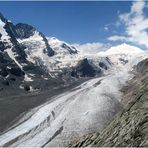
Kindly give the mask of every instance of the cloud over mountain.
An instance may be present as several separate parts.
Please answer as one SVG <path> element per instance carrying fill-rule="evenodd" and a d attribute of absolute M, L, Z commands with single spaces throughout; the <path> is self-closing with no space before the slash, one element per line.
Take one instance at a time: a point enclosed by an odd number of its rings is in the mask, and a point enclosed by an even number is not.
<path fill-rule="evenodd" d="M 147 6 L 147 2 L 143 1 L 135 1 L 137 2 L 133 2 L 131 8 L 130 12 L 121 14 L 119 14 L 119 19 L 120 25 L 123 25 L 125 32 L 124 31 L 125 35 L 126 36 L 122 35 L 115 35 L 108 37 L 108 40 L 113 41 L 126 41 L 135 43 L 141 45 L 145 45 L 143 46 L 148 47 L 148 19 L 145 15 L 145 11 L 144 10 L 148 9 Z"/>
<path fill-rule="evenodd" d="M 75 43 L 77 44 L 72 44 L 80 50 L 80 52 L 83 52 L 85 54 L 91 54 L 98 53 L 98 52 L 106 50 L 108 45 L 106 45 L 100 42 L 95 42 L 91 43 L 79 44 Z"/>

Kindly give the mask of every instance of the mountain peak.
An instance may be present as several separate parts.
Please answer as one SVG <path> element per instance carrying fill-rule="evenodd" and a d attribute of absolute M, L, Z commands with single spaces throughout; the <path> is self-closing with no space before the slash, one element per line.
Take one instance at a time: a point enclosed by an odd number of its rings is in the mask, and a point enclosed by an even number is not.
<path fill-rule="evenodd" d="M 67 52 L 71 54 L 76 54 L 77 53 L 77 49 L 73 46 L 63 41 L 61 41 L 58 39 L 54 37 L 50 37 L 52 38 L 48 38 L 48 42 L 53 49 L 55 49 L 56 52 L 64 52 L 62 53 Z"/>
<path fill-rule="evenodd" d="M 125 43 L 115 46 L 112 47 L 105 52 L 108 54 L 135 54 L 141 53 L 145 52 L 141 49 L 135 46 L 129 45 Z"/>
<path fill-rule="evenodd" d="M 32 26 L 27 24 L 19 23 L 15 26 L 15 28 L 17 33 L 17 37 L 21 39 L 28 38 L 31 36 L 33 36 L 35 31 L 37 30 Z"/>

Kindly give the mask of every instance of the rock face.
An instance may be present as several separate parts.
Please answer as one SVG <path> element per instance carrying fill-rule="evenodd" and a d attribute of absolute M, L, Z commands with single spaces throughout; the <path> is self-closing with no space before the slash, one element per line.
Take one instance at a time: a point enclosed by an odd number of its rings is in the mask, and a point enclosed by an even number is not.
<path fill-rule="evenodd" d="M 65 50 L 69 51 L 70 54 L 76 54 L 77 52 L 76 48 L 72 46 L 70 47 L 65 43 L 64 42 L 61 46 L 61 47 L 67 49 Z"/>
<path fill-rule="evenodd" d="M 21 23 L 19 23 L 15 26 L 16 34 L 17 38 L 23 39 L 28 38 L 31 36 L 33 36 L 35 31 L 36 31 L 36 29 L 30 25 L 25 24 Z"/>
<path fill-rule="evenodd" d="M 139 147 L 137 146 L 147 147 L 148 145 L 148 76 L 147 72 L 148 68 L 148 59 L 146 59 L 141 62 L 135 67 L 136 71 L 136 75 L 133 79 L 129 81 L 129 85 L 127 86 L 122 90 L 125 94 L 123 99 L 122 100 L 123 106 L 124 104 L 124 109 L 119 113 L 116 116 L 112 122 L 100 133 L 95 132 L 97 133 L 91 135 L 87 135 L 81 139 L 75 142 L 71 145 L 69 146 L 79 147 L 83 147 L 87 146 L 92 147 L 111 147 L 115 146 L 120 147 L 124 146 L 125 147 L 129 146 L 130 147 Z"/>
<path fill-rule="evenodd" d="M 45 45 L 45 49 L 44 47 L 43 52 L 48 54 L 48 56 L 53 56 L 54 54 L 54 52 L 48 43 L 47 39 L 46 38 L 42 33 L 37 31 L 36 28 L 35 28 L 32 26 L 27 24 L 19 23 L 15 26 L 16 34 L 16 36 L 17 38 L 22 40 L 25 39 L 29 38 L 35 35 L 35 33 L 38 33 L 38 36 L 41 38 Z"/>
<path fill-rule="evenodd" d="M 94 77 L 98 74 L 99 76 L 99 72 L 101 75 L 101 69 L 95 68 L 95 66 L 90 64 L 88 60 L 86 59 L 88 58 L 86 58 L 82 60 L 78 62 L 78 63 L 73 69 L 71 73 L 71 76 L 76 77 Z M 102 66 L 107 66 L 105 64 Z"/>
<path fill-rule="evenodd" d="M 24 74 L 23 70 L 12 60 L 9 54 L 6 50 L 7 49 L 11 49 L 11 51 L 14 55 L 15 53 L 15 59 L 21 63 L 26 63 L 26 55 L 24 51 L 24 47 L 20 44 L 17 41 L 15 37 L 14 28 L 13 24 L 3 17 L 1 13 L 0 16 L 0 20 L 2 25 L 1 26 L 2 32 L 0 42 L 0 75 L 4 77 L 5 77 L 9 74 L 20 76 L 23 76 Z"/>
<path fill-rule="evenodd" d="M 15 94 L 26 93 L 25 85 L 26 86 L 31 87 L 30 91 L 34 90 L 38 90 L 47 88 L 47 86 L 49 86 L 54 83 L 62 82 L 61 78 L 57 80 L 58 79 L 51 78 L 51 77 L 44 66 L 41 66 L 28 60 L 28 56 L 26 52 L 27 46 L 21 42 L 19 41 L 22 40 L 27 40 L 28 43 L 31 36 L 32 37 L 34 34 L 37 39 L 40 38 L 44 46 L 42 48 L 42 52 L 44 52 L 49 58 L 54 55 L 54 52 L 48 43 L 47 39 L 46 38 L 43 34 L 39 32 L 33 27 L 29 25 L 20 23 L 16 25 L 15 25 L 4 17 L 1 13 L 0 16 L 0 93 L 1 91 L 0 96 L 6 96 L 11 94 Z"/>

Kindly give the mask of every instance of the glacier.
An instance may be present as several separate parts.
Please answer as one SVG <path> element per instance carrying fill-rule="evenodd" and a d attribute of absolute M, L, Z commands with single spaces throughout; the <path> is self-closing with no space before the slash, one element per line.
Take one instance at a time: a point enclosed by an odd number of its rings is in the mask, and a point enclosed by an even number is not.
<path fill-rule="evenodd" d="M 44 104 L 31 110 L 27 113 L 17 122 L 0 136 L 0 146 L 18 146 L 16 147 L 24 146 L 40 146 L 38 147 L 47 146 L 55 146 L 53 147 L 62 146 L 66 146 L 72 141 L 84 135 L 95 132 L 97 130 L 102 130 L 106 125 L 113 117 L 122 107 L 120 100 L 122 96 L 122 92 L 120 90 L 133 75 L 129 71 L 131 68 L 132 62 L 129 62 L 126 66 L 124 64 L 121 71 L 121 68 L 118 64 L 108 71 L 105 76 L 91 79 L 85 82 L 69 91 L 63 93 L 57 96 L 53 97 L 51 101 Z"/>

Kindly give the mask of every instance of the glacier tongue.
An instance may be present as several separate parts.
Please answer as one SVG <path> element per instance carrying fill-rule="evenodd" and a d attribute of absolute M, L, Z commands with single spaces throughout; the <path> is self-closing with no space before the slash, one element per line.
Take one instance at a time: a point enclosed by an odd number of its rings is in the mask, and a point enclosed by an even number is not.
<path fill-rule="evenodd" d="M 77 87 L 71 90 L 53 98 L 54 100 L 36 108 L 30 111 L 26 116 L 27 117 L 22 117 L 22 122 L 2 135 L 0 137 L 0 146 L 52 146 L 67 146 L 68 143 L 78 137 L 95 131 L 96 130 L 102 130 L 105 125 L 110 121 L 114 114 L 118 112 L 121 108 L 120 100 L 122 95 L 120 91 L 121 88 L 125 83 L 131 76 L 126 68 L 123 68 L 122 71 L 114 70 L 109 72 L 106 76 L 89 80 Z M 29 113 L 32 116 L 28 116 Z M 23 122 L 23 118 L 25 119 Z"/>

